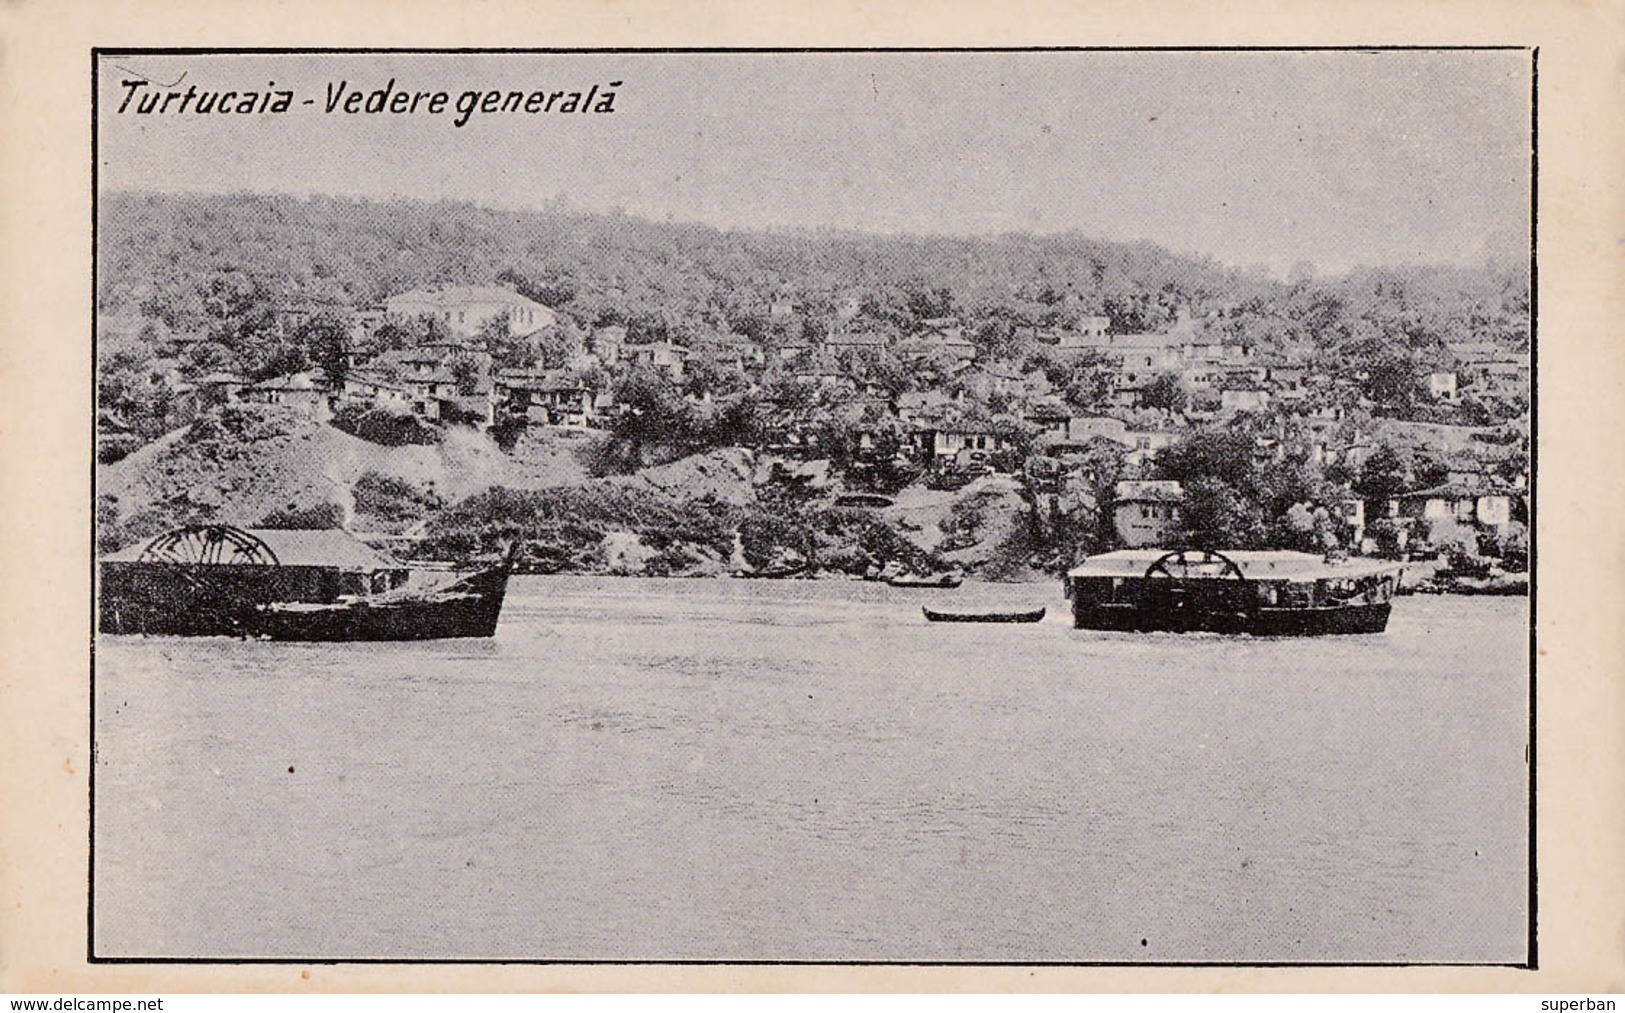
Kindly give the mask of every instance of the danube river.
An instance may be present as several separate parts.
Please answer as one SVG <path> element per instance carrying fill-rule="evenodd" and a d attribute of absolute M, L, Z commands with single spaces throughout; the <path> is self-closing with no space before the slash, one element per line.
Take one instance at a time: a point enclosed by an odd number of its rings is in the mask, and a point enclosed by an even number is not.
<path fill-rule="evenodd" d="M 96 672 L 95 949 L 98 956 L 584 960 L 1520 962 L 1527 956 L 1527 604 L 1524 599 L 1400 598 L 1387 634 L 1303 641 L 1072 631 L 1058 585 L 969 585 L 958 591 L 900 590 L 864 583 L 516 577 L 494 640 L 342 646 L 103 636 Z M 945 626 L 923 622 L 919 605 L 1051 608 L 1037 626 Z"/>

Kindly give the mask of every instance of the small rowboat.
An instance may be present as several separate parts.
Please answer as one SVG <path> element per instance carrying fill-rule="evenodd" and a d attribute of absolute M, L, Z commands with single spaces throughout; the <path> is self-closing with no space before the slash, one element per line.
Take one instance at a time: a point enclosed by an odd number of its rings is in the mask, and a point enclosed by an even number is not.
<path fill-rule="evenodd" d="M 928 608 L 922 608 L 925 618 L 932 622 L 991 623 L 1035 623 L 1041 621 L 1046 613 L 1045 607 L 1030 611 L 966 613 L 934 611 Z"/>
<path fill-rule="evenodd" d="M 740 568 L 732 572 L 732 576 L 741 579 L 784 579 L 804 574 L 809 569 L 810 563 L 802 563 L 773 568 L 755 569 Z"/>
<path fill-rule="evenodd" d="M 933 576 L 920 576 L 909 574 L 892 577 L 887 581 L 891 587 L 910 588 L 955 589 L 963 584 L 963 577 L 956 573 L 947 573 Z"/>

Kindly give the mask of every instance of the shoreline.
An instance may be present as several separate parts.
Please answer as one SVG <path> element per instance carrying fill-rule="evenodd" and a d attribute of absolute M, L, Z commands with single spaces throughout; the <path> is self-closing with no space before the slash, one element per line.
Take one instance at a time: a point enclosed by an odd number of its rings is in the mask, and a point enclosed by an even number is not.
<path fill-rule="evenodd" d="M 694 581 L 699 580 L 730 581 L 769 581 L 773 583 L 861 583 L 892 587 L 888 581 L 837 572 L 804 573 L 785 577 L 753 577 L 727 573 L 710 573 L 698 572 L 656 575 L 652 574 L 585 570 L 545 572 L 517 569 L 512 572 L 515 577 L 579 577 L 642 580 Z M 1503 579 L 1505 587 L 1497 587 L 1491 577 L 1487 586 L 1475 584 L 1432 585 L 1430 574 L 1418 581 L 1405 581 L 1397 596 L 1528 597 L 1528 574 L 1509 575 Z M 966 573 L 962 586 L 1015 587 L 1062 583 L 1063 576 L 1030 576 L 1025 578 L 996 580 Z M 412 569 L 439 572 L 450 572 L 458 568 L 454 565 L 429 561 L 406 561 Z M 899 586 L 898 591 L 952 591 L 959 588 L 941 587 Z M 1418 587 L 1422 579 L 1430 582 L 1427 588 Z"/>

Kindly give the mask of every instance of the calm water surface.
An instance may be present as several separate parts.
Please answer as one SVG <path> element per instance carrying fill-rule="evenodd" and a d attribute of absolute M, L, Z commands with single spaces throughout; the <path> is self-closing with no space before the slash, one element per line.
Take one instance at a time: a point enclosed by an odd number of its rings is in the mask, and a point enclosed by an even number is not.
<path fill-rule="evenodd" d="M 95 945 L 100 956 L 939 961 L 1523 961 L 1527 918 L 1527 619 L 1524 599 L 1402 598 L 1386 635 L 1305 640 L 1074 632 L 1056 585 L 970 586 L 948 593 L 853 583 L 516 577 L 495 640 L 347 646 L 104 636 L 97 650 Z M 1051 607 L 1042 625 L 997 627 L 925 624 L 918 606 Z"/>

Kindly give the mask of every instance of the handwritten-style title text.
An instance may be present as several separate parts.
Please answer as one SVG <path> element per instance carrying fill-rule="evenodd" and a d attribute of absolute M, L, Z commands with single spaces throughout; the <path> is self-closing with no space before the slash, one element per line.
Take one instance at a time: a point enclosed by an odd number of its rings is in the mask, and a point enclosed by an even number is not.
<path fill-rule="evenodd" d="M 259 116 L 284 114 L 309 109 L 330 115 L 383 116 L 450 116 L 453 127 L 465 127 L 475 116 L 509 114 L 614 114 L 620 81 L 551 90 L 539 89 L 416 90 L 399 86 L 395 78 L 372 90 L 350 85 L 349 80 L 328 81 L 320 97 L 302 97 L 292 88 L 280 88 L 271 80 L 263 88 L 241 89 L 200 87 L 196 85 L 164 87 L 140 78 L 120 80 L 123 96 L 117 107 L 117 114 L 195 116 L 232 115 Z"/>

